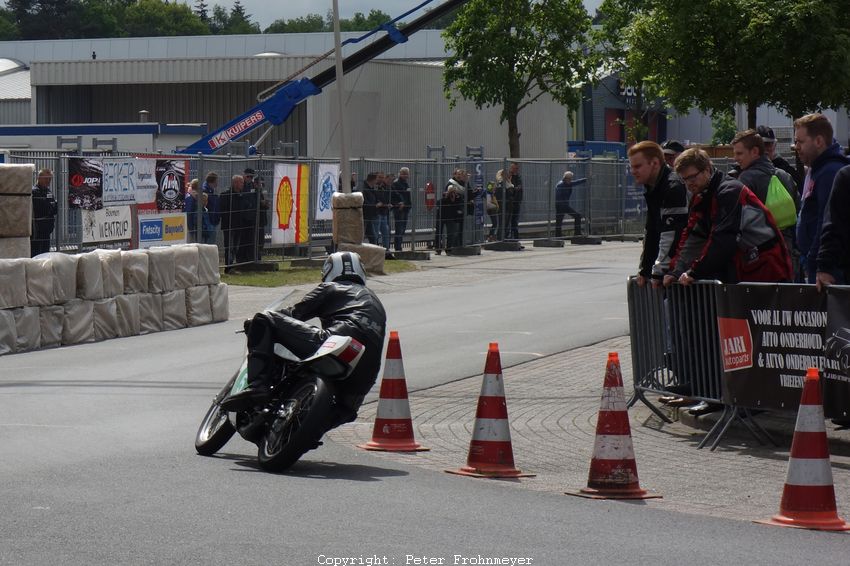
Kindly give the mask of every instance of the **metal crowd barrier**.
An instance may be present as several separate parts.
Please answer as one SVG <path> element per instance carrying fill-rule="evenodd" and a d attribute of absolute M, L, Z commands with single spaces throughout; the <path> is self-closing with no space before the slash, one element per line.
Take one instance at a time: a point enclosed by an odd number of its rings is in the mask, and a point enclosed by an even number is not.
<path fill-rule="evenodd" d="M 628 403 L 629 408 L 639 400 L 665 422 L 673 421 L 647 398 L 647 393 L 685 397 L 704 402 L 723 405 L 723 411 L 717 422 L 701 441 L 697 448 L 703 448 L 711 438 L 715 438 L 710 450 L 715 449 L 733 422 L 740 421 L 759 442 L 776 443 L 754 419 L 750 409 L 729 404 L 723 401 L 723 369 L 717 322 L 715 291 L 720 282 L 714 281 L 701 281 L 688 286 L 676 284 L 666 288 L 656 288 L 648 283 L 642 287 L 638 286 L 636 278 L 631 277 L 627 285 L 634 392 Z"/>
<path fill-rule="evenodd" d="M 585 236 L 630 237 L 641 235 L 645 219 L 645 206 L 641 187 L 636 187 L 625 160 L 580 158 L 545 160 L 517 160 L 524 185 L 524 197 L 520 208 L 519 229 L 521 239 L 553 238 L 555 233 L 555 208 L 554 189 L 566 170 L 573 171 L 575 180 L 586 179 L 584 183 L 574 186 L 570 206 L 581 214 L 582 231 Z M 433 184 L 436 200 L 440 197 L 455 168 L 469 170 L 471 185 L 494 183 L 498 169 L 508 170 L 510 159 L 475 159 L 467 157 L 436 159 L 406 160 L 352 159 L 351 169 L 357 176 L 357 189 L 361 187 L 367 173 L 374 170 L 395 173 L 403 166 L 409 168 L 412 206 L 403 240 L 403 250 L 419 250 L 434 247 L 438 209 L 427 198 L 425 187 L 429 183 Z M 310 169 L 309 243 L 269 250 L 271 211 L 256 210 L 258 224 L 265 215 L 265 237 L 258 240 L 252 256 L 286 253 L 311 256 L 314 246 L 323 254 L 331 239 L 331 221 L 316 219 L 316 200 L 311 193 L 318 184 L 318 164 L 335 160 L 305 157 L 287 158 L 277 156 L 178 156 L 189 163 L 185 181 L 195 178 L 203 180 L 207 173 L 214 171 L 219 175 L 218 195 L 228 189 L 232 175 L 240 174 L 250 166 L 265 180 L 264 193 L 267 201 L 272 202 L 275 164 L 282 162 L 308 164 Z M 59 215 L 50 245 L 54 249 L 71 252 L 82 251 L 82 216 L 79 209 L 68 207 L 68 160 L 73 157 L 89 156 L 107 160 L 131 154 L 101 151 L 72 154 L 61 151 L 14 150 L 9 154 L 12 163 L 35 163 L 37 169 L 45 167 L 54 171 L 53 191 L 59 203 Z M 491 220 L 486 212 L 482 215 L 464 215 L 464 245 L 481 244 L 489 241 Z M 499 228 L 494 234 L 496 242 L 505 238 L 504 228 L 509 222 L 503 191 L 500 203 Z M 564 240 L 573 235 L 573 218 L 565 216 L 563 228 Z M 220 247 L 226 240 L 218 227 L 215 238 Z M 391 234 L 395 231 L 391 214 Z"/>

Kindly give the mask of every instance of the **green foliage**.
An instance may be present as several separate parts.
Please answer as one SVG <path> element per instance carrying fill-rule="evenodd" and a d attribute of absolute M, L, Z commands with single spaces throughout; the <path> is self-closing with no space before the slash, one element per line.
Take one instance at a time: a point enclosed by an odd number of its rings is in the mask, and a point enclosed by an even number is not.
<path fill-rule="evenodd" d="M 19 30 L 15 24 L 14 15 L 8 9 L 0 9 L 0 41 L 8 41 L 20 39 L 19 34 Z"/>
<path fill-rule="evenodd" d="M 194 9 L 194 13 L 206 24 L 209 24 L 210 19 L 209 14 L 208 6 L 204 0 L 196 0 Z"/>
<path fill-rule="evenodd" d="M 756 106 L 772 103 L 793 116 L 821 107 L 835 107 L 850 101 L 850 16 L 845 0 L 712 0 L 706 3 L 687 0 L 606 0 L 601 7 L 603 26 L 610 28 L 606 39 L 617 48 L 607 51 L 608 61 L 621 68 L 631 82 L 641 81 L 647 92 L 662 96 L 681 113 L 694 106 L 705 112 L 723 112 L 737 103 L 746 103 L 750 109 L 749 122 L 754 127 Z M 619 30 L 618 39 L 609 32 Z"/>
<path fill-rule="evenodd" d="M 711 145 L 723 145 L 731 143 L 737 132 L 737 126 L 734 113 L 728 109 L 727 111 L 713 113 L 711 119 L 711 124 L 713 129 L 713 133 L 711 141 Z"/>
<path fill-rule="evenodd" d="M 590 62 L 583 52 L 591 20 L 580 0 L 470 0 L 443 33 L 447 51 L 453 54 L 447 59 L 444 74 L 444 90 L 453 107 L 459 98 L 472 101 L 478 108 L 489 106 L 501 107 L 501 122 L 508 121 L 510 157 L 519 157 L 520 151 L 517 118 L 518 113 L 547 93 L 558 102 L 573 110 L 577 108 L 581 100 L 579 88 L 590 76 Z"/>
<path fill-rule="evenodd" d="M 125 29 L 128 35 L 132 37 L 199 35 L 209 34 L 209 27 L 185 4 L 175 2 L 171 3 L 161 0 L 140 0 L 127 8 L 125 14 Z"/>
<path fill-rule="evenodd" d="M 361 12 L 356 12 L 351 19 L 340 18 L 340 30 L 344 32 L 347 31 L 369 31 L 393 19 L 391 16 L 377 9 L 371 9 L 367 17 Z M 328 29 L 332 29 L 332 17 L 328 19 L 329 24 Z"/>
<path fill-rule="evenodd" d="M 325 19 L 319 14 L 309 14 L 306 16 L 288 20 L 279 19 L 274 21 L 271 25 L 264 30 L 264 33 L 306 33 L 327 31 Z"/>

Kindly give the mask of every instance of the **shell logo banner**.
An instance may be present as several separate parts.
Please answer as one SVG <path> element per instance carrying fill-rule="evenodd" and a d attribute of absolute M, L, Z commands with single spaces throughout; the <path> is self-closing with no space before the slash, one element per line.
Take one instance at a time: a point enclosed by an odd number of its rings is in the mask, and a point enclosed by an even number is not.
<path fill-rule="evenodd" d="M 302 164 L 276 164 L 274 170 L 274 204 L 271 231 L 272 244 L 296 244 L 309 242 L 308 216 L 309 208 L 309 166 Z"/>

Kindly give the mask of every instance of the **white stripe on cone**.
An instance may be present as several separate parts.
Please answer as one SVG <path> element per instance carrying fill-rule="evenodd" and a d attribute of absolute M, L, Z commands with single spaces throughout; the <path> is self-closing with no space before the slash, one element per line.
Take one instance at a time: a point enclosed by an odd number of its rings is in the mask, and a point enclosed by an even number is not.
<path fill-rule="evenodd" d="M 485 374 L 480 395 L 482 396 L 495 397 L 505 397 L 503 382 L 500 378 L 502 374 Z"/>
<path fill-rule="evenodd" d="M 786 484 L 797 486 L 833 486 L 833 478 L 829 459 L 812 459 L 790 458 L 789 461 Z"/>
<path fill-rule="evenodd" d="M 404 379 L 404 374 L 402 359 L 387 358 L 385 362 L 383 375 L 383 379 Z"/>
<path fill-rule="evenodd" d="M 627 409 L 623 387 L 612 387 L 608 388 L 604 388 L 603 391 L 600 409 L 606 411 L 627 411 Z"/>
<path fill-rule="evenodd" d="M 826 431 L 825 426 L 825 420 L 822 405 L 810 405 L 806 404 L 799 406 L 799 410 L 795 430 L 799 432 L 813 432 L 817 433 Z"/>
<path fill-rule="evenodd" d="M 408 399 L 392 399 L 380 398 L 376 418 L 381 419 L 411 419 L 411 414 Z"/>
<path fill-rule="evenodd" d="M 477 418 L 475 422 L 475 427 L 473 433 L 472 440 L 477 441 L 498 441 L 509 442 L 511 441 L 509 424 L 507 419 L 499 419 Z"/>
<path fill-rule="evenodd" d="M 635 456 L 631 437 L 627 435 L 597 435 L 595 439 L 593 454 L 593 458 L 605 460 L 634 460 Z"/>

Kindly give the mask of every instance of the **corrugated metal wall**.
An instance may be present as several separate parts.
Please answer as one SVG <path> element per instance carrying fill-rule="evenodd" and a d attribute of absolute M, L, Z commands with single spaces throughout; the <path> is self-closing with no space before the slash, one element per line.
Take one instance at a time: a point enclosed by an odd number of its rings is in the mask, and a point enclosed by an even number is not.
<path fill-rule="evenodd" d="M 30 100 L 0 100 L 0 124 L 7 125 L 26 124 L 30 122 Z"/>
<path fill-rule="evenodd" d="M 474 104 L 460 100 L 452 111 L 443 93 L 442 65 L 433 65 L 372 62 L 346 76 L 347 124 L 351 157 L 381 156 L 392 160 L 426 156 L 426 145 L 446 147 L 447 155 L 465 155 L 467 146 L 484 146 L 485 155 L 491 157 L 509 156 L 507 123 L 499 124 L 500 108 L 475 109 Z M 522 157 L 559 158 L 566 154 L 567 110 L 548 96 L 544 96 L 519 114 L 520 141 Z M 338 155 L 338 111 L 336 90 L 332 84 L 322 95 L 310 101 L 310 154 L 319 157 L 334 157 Z"/>
<path fill-rule="evenodd" d="M 37 123 L 115 123 L 138 122 L 140 110 L 148 110 L 150 122 L 169 123 L 206 123 L 211 130 L 226 123 L 256 104 L 256 95 L 273 84 L 269 82 L 256 82 L 234 83 L 216 83 L 74 86 L 37 87 L 38 111 Z M 260 148 L 262 153 L 272 154 L 279 141 L 290 142 L 299 140 L 303 145 L 307 140 L 306 109 L 302 103 L 282 126 L 277 127 Z M 249 135 L 250 140 L 257 140 L 263 129 Z"/>

